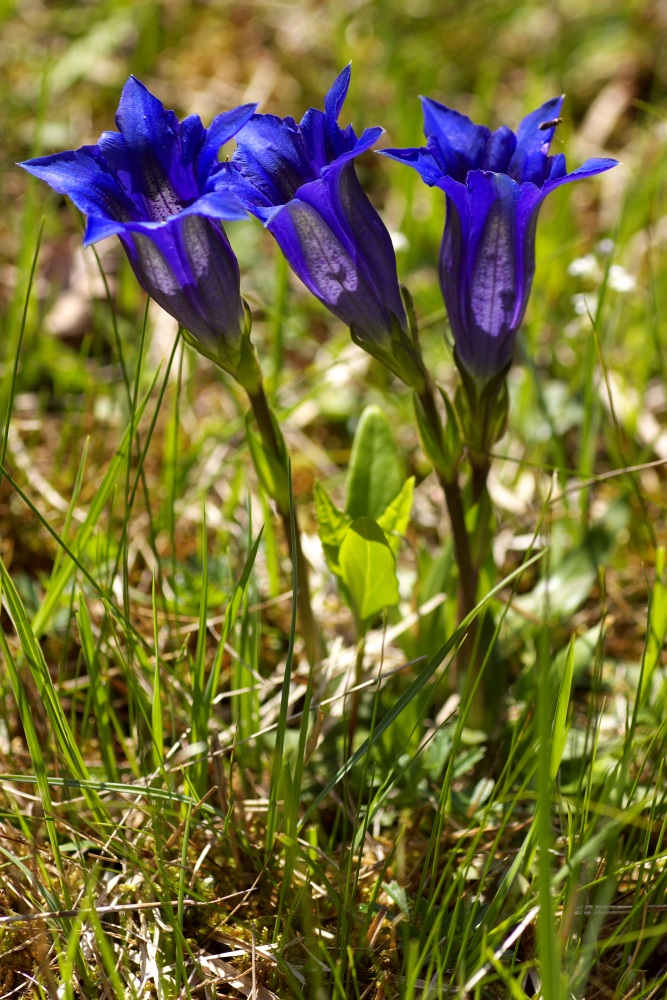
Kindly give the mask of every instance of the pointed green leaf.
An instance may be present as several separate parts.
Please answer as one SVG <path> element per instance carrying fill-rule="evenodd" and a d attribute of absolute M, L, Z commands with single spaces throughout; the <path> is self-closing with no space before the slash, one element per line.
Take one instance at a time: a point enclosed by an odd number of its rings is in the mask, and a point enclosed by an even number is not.
<path fill-rule="evenodd" d="M 395 557 L 384 533 L 378 524 L 371 517 L 362 517 L 352 523 L 340 547 L 339 555 L 341 576 L 352 604 L 352 608 L 359 622 L 366 622 L 376 616 L 386 607 L 398 603 L 399 597 Z"/>
<path fill-rule="evenodd" d="M 399 493 L 386 508 L 378 519 L 378 523 L 384 532 L 392 549 L 396 553 L 408 526 L 412 507 L 415 478 L 411 476 L 403 485 Z"/>
<path fill-rule="evenodd" d="M 567 714 L 574 672 L 575 646 L 575 640 L 573 636 L 569 644 L 565 666 L 558 695 L 556 713 L 553 725 L 551 746 L 550 769 L 550 776 L 552 780 L 556 777 L 565 748 L 571 724 L 567 723 Z"/>
<path fill-rule="evenodd" d="M 316 514 L 319 535 L 327 563 L 332 572 L 338 575 L 340 574 L 339 558 L 339 549 L 352 520 L 344 511 L 339 510 L 333 502 L 323 486 L 316 480 L 314 490 Z"/>
<path fill-rule="evenodd" d="M 378 518 L 399 492 L 403 484 L 403 475 L 388 419 L 382 410 L 375 405 L 364 409 L 355 434 L 347 479 L 346 511 L 352 519 L 364 517 Z"/>
<path fill-rule="evenodd" d="M 667 551 L 664 546 L 658 546 L 656 550 L 656 567 L 655 580 L 649 609 L 648 638 L 645 656 L 641 692 L 643 698 L 650 693 L 653 677 L 659 664 L 667 633 Z"/>

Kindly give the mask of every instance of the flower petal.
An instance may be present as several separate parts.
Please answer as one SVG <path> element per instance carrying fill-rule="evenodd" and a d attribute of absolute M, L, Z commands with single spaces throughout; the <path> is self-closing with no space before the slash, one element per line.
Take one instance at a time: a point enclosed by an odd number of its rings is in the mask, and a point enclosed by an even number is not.
<path fill-rule="evenodd" d="M 219 189 L 208 192 L 199 198 L 189 206 L 182 211 L 181 217 L 189 215 L 197 215 L 219 220 L 236 221 L 247 219 L 248 213 L 238 197 L 231 190 L 221 187 Z"/>
<path fill-rule="evenodd" d="M 406 164 L 414 168 L 420 175 L 423 181 L 430 186 L 436 185 L 443 176 L 442 168 L 432 152 L 423 147 L 419 148 L 393 149 L 389 148 L 378 150 L 379 154 Z"/>
<path fill-rule="evenodd" d="M 258 104 L 245 104 L 220 114 L 214 118 L 205 134 L 204 140 L 197 158 L 196 177 L 200 191 L 205 183 L 206 177 L 217 163 L 219 150 L 236 135 L 239 130 L 249 121 L 256 110 Z"/>
<path fill-rule="evenodd" d="M 351 76 L 351 64 L 348 64 L 337 77 L 324 99 L 324 107 L 327 129 L 330 132 L 338 119 L 348 92 Z"/>
<path fill-rule="evenodd" d="M 424 131 L 428 140 L 427 147 L 442 166 L 443 171 L 458 180 L 464 181 L 469 170 L 477 169 L 483 166 L 487 145 L 491 136 L 490 130 L 484 126 L 475 125 L 469 118 L 429 98 L 421 98 L 424 117 Z"/>
<path fill-rule="evenodd" d="M 523 119 L 517 131 L 517 146 L 506 172 L 519 183 L 528 181 L 540 185 L 546 180 L 545 172 L 549 149 L 556 125 L 544 126 L 559 119 L 564 97 L 562 95 L 548 101 Z"/>
<path fill-rule="evenodd" d="M 350 315 L 356 322 L 364 318 L 357 306 L 355 294 L 359 286 L 359 278 L 354 256 L 354 246 L 339 233 L 333 232 L 322 216 L 311 204 L 295 199 L 278 209 L 266 226 L 277 240 L 290 265 L 304 283 L 325 305 L 346 322 L 350 322 Z"/>
<path fill-rule="evenodd" d="M 85 146 L 77 149 L 30 160 L 20 164 L 28 172 L 45 181 L 59 193 L 67 195 L 82 212 L 114 222 L 128 221 L 136 216 L 135 206 L 121 189 L 115 177 L 109 170 L 97 146 Z"/>
<path fill-rule="evenodd" d="M 517 139 L 513 131 L 506 126 L 502 126 L 490 135 L 483 165 L 483 169 L 498 172 L 506 172 L 509 164 L 516 148 Z"/>
<path fill-rule="evenodd" d="M 391 307 L 395 307 L 397 320 L 405 319 L 396 277 L 396 291 L 387 300 L 379 295 L 390 284 L 390 275 L 378 290 L 379 259 L 369 266 L 369 261 L 380 248 L 367 218 L 357 224 L 375 241 L 367 248 L 360 244 L 338 213 L 330 179 L 313 182 L 301 191 L 299 197 L 276 211 L 266 225 L 277 240 L 291 267 L 313 294 L 348 326 L 354 326 L 357 333 L 380 349 L 384 348 L 391 354 L 390 336 L 393 325 Z M 345 191 L 341 197 L 349 198 L 349 191 Z M 392 262 L 395 277 L 395 258 Z"/>
<path fill-rule="evenodd" d="M 259 193 L 273 205 L 280 205 L 290 201 L 301 185 L 315 179 L 317 175 L 307 158 L 306 150 L 297 125 L 291 118 L 281 119 L 272 115 L 254 115 L 237 135 L 237 147 L 231 160 L 240 170 L 248 181 L 256 187 Z"/>
<path fill-rule="evenodd" d="M 369 286 L 373 288 L 376 301 L 380 303 L 387 318 L 394 316 L 406 330 L 407 321 L 398 282 L 395 252 L 387 229 L 359 183 L 353 164 L 349 162 L 330 171 L 326 183 L 331 203 L 337 218 L 345 221 L 350 237 L 358 252 L 358 263 Z M 305 199 L 307 195 L 305 189 L 301 196 Z"/>
<path fill-rule="evenodd" d="M 194 215 L 181 215 L 151 232 L 143 231 L 125 232 L 121 238 L 137 279 L 147 293 L 207 348 L 213 354 L 223 349 L 231 355 L 240 344 L 243 318 L 238 264 L 222 228 L 214 222 Z"/>
<path fill-rule="evenodd" d="M 116 122 L 127 144 L 129 160 L 132 169 L 133 187 L 143 198 L 145 217 L 162 222 L 180 211 L 183 203 L 191 199 L 195 194 L 192 177 L 184 168 L 181 161 L 179 138 L 179 123 L 173 111 L 166 110 L 158 99 L 151 94 L 135 77 L 130 76 L 123 89 L 116 117 Z"/>
<path fill-rule="evenodd" d="M 541 192 L 543 197 L 562 185 L 567 183 L 602 173 L 618 165 L 618 161 L 611 158 L 591 158 L 573 171 L 558 177 L 550 178 L 542 187 Z"/>

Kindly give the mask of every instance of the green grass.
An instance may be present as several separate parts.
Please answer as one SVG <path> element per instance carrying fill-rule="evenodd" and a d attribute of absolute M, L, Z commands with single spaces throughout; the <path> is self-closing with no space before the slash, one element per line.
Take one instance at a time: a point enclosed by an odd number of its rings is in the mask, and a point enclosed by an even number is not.
<path fill-rule="evenodd" d="M 667 85 L 659 8 L 635 4 L 367 3 L 334 6 L 123 4 L 100 0 L 86 6 L 2 7 L 3 213 L 0 222 L 1 629 L 0 634 L 0 997 L 178 997 L 415 998 L 648 1000 L 667 992 L 667 896 L 665 475 L 665 129 Z M 496 578 L 487 564 L 485 627 L 498 633 L 485 680 L 510 683 L 504 723 L 486 738 L 467 724 L 472 692 L 453 693 L 450 674 L 459 642 L 451 540 L 440 494 L 418 445 L 409 393 L 350 343 L 347 331 L 304 294 L 255 223 L 229 226 L 254 318 L 253 335 L 292 458 L 293 497 L 312 557 L 316 613 L 330 654 L 310 671 L 293 614 L 291 569 L 279 526 L 255 476 L 245 441 L 243 395 L 176 338 L 176 330 L 146 304 L 112 240 L 80 257 L 81 221 L 71 207 L 11 166 L 27 156 L 91 142 L 110 125 L 122 82 L 133 71 L 181 115 L 198 109 L 204 119 L 257 93 L 265 109 L 299 117 L 351 58 L 354 76 L 346 110 L 357 128 L 381 122 L 391 146 L 420 142 L 419 92 L 435 97 L 492 125 L 511 124 L 551 95 L 567 91 L 566 116 L 555 141 L 573 166 L 603 149 L 624 163 L 612 174 L 551 196 L 539 223 L 535 285 L 510 382 L 510 432 L 495 446 Z M 357 727 L 350 745 L 356 627 L 315 544 L 314 480 L 340 502 L 356 424 L 370 402 L 389 416 L 404 472 L 417 480 L 411 524 L 398 556 L 401 602 L 366 634 Z M 441 197 L 396 164 L 368 155 L 359 173 L 392 231 L 403 234 L 399 270 L 414 298 L 429 368 L 445 387 L 455 384 L 435 263 L 443 221 Z M 586 115 L 601 93 L 607 99 L 595 120 Z"/>

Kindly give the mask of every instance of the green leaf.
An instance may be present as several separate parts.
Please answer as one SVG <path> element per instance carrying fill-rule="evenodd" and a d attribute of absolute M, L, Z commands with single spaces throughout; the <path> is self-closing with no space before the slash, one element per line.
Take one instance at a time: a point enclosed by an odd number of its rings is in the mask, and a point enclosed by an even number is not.
<path fill-rule="evenodd" d="M 384 532 L 392 549 L 396 553 L 409 523 L 412 506 L 415 478 L 411 476 L 403 485 L 399 493 L 390 503 L 379 517 L 377 522 Z"/>
<path fill-rule="evenodd" d="M 355 434 L 346 485 L 346 511 L 353 520 L 362 517 L 379 518 L 403 486 L 403 475 L 388 419 L 382 410 L 375 405 L 364 409 Z"/>
<path fill-rule="evenodd" d="M 569 645 L 562 680 L 559 690 L 557 701 L 556 715 L 554 720 L 552 733 L 550 763 L 549 769 L 551 780 L 555 779 L 562 759 L 570 729 L 570 725 L 567 721 L 567 713 L 571 691 L 574 672 L 575 648 L 575 640 L 572 636 Z"/>
<path fill-rule="evenodd" d="M 314 494 L 318 532 L 323 548 L 327 564 L 333 573 L 340 575 L 339 556 L 339 549 L 352 521 L 349 515 L 337 508 L 324 488 L 319 482 L 315 480 Z"/>
<path fill-rule="evenodd" d="M 376 616 L 386 607 L 398 603 L 399 597 L 395 557 L 383 531 L 371 517 L 360 517 L 352 523 L 340 547 L 340 573 L 352 604 L 352 608 L 361 624 Z"/>
<path fill-rule="evenodd" d="M 650 694 L 653 677 L 658 666 L 667 635 L 667 551 L 664 546 L 658 546 L 656 550 L 656 574 L 649 609 L 648 638 L 644 663 L 644 668 L 642 680 L 641 693 L 643 700 Z"/>
<path fill-rule="evenodd" d="M 318 532 L 323 545 L 331 545 L 340 546 L 352 521 L 351 517 L 336 506 L 327 492 L 319 481 L 315 481 L 314 492 Z"/>

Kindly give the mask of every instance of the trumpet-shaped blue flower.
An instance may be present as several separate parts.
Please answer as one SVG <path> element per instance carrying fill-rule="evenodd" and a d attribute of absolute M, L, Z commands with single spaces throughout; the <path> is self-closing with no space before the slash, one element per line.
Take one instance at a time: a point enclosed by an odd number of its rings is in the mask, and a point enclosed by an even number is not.
<path fill-rule="evenodd" d="M 439 259 L 440 282 L 452 330 L 458 362 L 475 378 L 484 381 L 500 373 L 510 364 L 515 338 L 525 313 L 535 268 L 535 234 L 539 209 L 546 196 L 560 185 L 608 170 L 617 163 L 613 159 L 593 158 L 571 173 L 567 173 L 564 154 L 549 156 L 549 147 L 558 123 L 563 97 L 550 100 L 523 119 L 516 134 L 504 126 L 493 132 L 432 99 L 422 99 L 427 146 L 420 148 L 382 150 L 383 154 L 414 167 L 428 185 L 440 187 L 446 195 L 446 221 Z"/>
<path fill-rule="evenodd" d="M 249 120 L 257 105 L 248 104 L 218 115 L 207 130 L 195 114 L 179 122 L 173 111 L 168 110 L 132 75 L 124 86 L 115 119 L 120 132 L 104 132 L 97 144 L 34 159 L 20 165 L 68 197 L 88 216 L 84 239 L 84 247 L 114 234 L 118 235 L 141 287 L 189 332 L 199 349 L 237 377 L 248 360 L 246 318 L 241 295 L 238 263 L 219 220 L 245 219 L 246 211 L 230 191 L 215 188 L 213 177 L 218 167 L 218 150 Z"/>
<path fill-rule="evenodd" d="M 381 360 L 410 384 L 420 385 L 424 375 L 414 346 L 399 285 L 394 251 L 388 231 L 363 190 L 355 173 L 354 158 L 372 147 L 382 132 L 380 127 L 366 129 L 358 139 L 351 125 L 342 129 L 337 123 L 350 83 L 349 65 L 338 77 L 324 99 L 324 111 L 310 107 L 299 124 L 289 117 L 283 119 L 267 114 L 255 114 L 236 136 L 237 147 L 230 162 L 219 167 L 219 184 L 229 185 L 250 212 L 260 219 L 275 238 L 290 266 L 313 294 L 350 328 L 354 340 Z"/>

